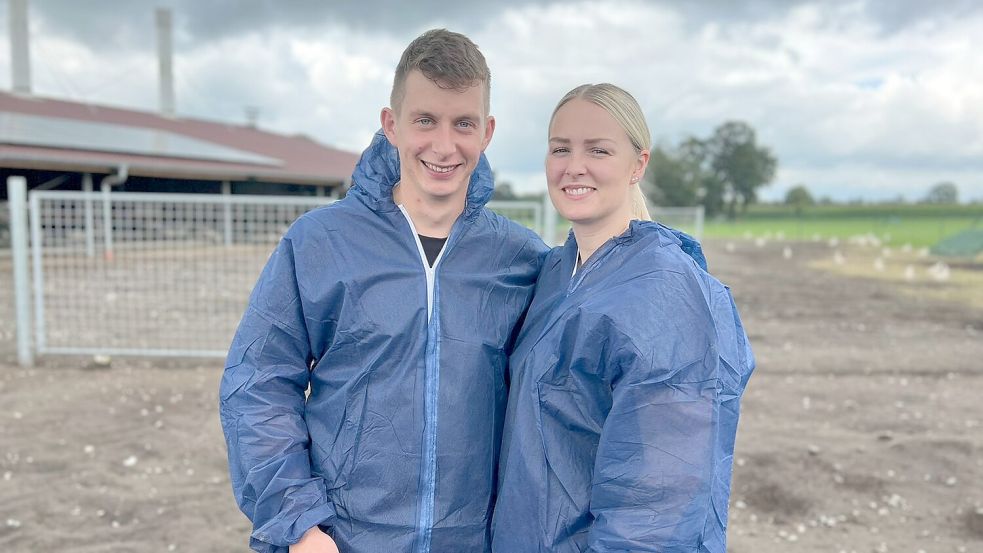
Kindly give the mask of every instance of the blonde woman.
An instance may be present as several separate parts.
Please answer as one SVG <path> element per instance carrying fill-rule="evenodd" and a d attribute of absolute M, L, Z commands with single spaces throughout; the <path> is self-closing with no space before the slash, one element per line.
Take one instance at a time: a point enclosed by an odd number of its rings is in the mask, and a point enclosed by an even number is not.
<path fill-rule="evenodd" d="M 554 249 L 546 259 L 510 365 L 511 384 L 499 473 L 499 492 L 492 528 L 492 550 L 499 553 L 548 552 L 699 551 L 724 552 L 731 468 L 740 397 L 755 363 L 729 290 L 707 273 L 699 245 L 688 236 L 651 221 L 639 185 L 649 159 L 650 135 L 641 110 L 632 96 L 614 85 L 602 84 L 577 87 L 561 99 L 550 121 L 546 170 L 549 194 L 559 213 L 572 222 L 573 230 L 565 245 Z"/>

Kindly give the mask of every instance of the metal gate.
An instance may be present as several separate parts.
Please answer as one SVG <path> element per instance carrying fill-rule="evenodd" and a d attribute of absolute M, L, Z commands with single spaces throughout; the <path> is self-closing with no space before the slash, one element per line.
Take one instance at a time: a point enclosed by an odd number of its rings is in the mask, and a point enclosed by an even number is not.
<path fill-rule="evenodd" d="M 35 349 L 40 354 L 108 354 L 170 356 L 223 356 L 260 270 L 287 227 L 305 211 L 333 201 L 325 198 L 272 197 L 189 194 L 106 193 L 31 191 L 30 198 Z"/>
<path fill-rule="evenodd" d="M 291 223 L 306 211 L 332 202 L 330 198 L 227 195 L 33 191 L 28 194 L 30 210 L 31 277 L 34 351 L 40 354 L 85 354 L 223 357 L 252 288 L 270 253 Z M 543 206 L 537 202 L 491 202 L 488 207 L 542 232 Z"/>

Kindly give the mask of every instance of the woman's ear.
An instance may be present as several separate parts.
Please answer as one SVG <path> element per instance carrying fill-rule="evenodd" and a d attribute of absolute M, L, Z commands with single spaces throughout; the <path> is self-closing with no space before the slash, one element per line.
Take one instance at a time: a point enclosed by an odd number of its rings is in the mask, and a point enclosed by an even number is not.
<path fill-rule="evenodd" d="M 636 168 L 632 175 L 632 182 L 635 183 L 639 182 L 644 176 L 650 157 L 650 152 L 647 150 L 643 150 L 638 154 L 638 158 L 636 162 Z"/>

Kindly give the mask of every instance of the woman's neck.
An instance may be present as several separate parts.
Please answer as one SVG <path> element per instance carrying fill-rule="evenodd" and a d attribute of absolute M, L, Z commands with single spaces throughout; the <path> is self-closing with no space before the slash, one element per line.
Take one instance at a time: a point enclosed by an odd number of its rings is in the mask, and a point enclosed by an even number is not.
<path fill-rule="evenodd" d="M 572 223 L 573 230 L 578 247 L 580 256 L 580 262 L 584 263 L 608 240 L 621 234 L 628 228 L 631 220 L 630 215 L 596 225 Z"/>

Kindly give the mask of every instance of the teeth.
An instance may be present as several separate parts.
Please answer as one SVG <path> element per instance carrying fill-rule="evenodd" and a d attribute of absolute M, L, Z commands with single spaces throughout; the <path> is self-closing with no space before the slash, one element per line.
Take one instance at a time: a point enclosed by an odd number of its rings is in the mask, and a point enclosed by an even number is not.
<path fill-rule="evenodd" d="M 455 165 L 444 167 L 432 164 L 424 161 L 423 164 L 428 168 L 435 172 L 442 173 L 447 173 L 451 171 L 457 167 Z"/>
<path fill-rule="evenodd" d="M 591 188 L 585 187 L 580 187 L 576 188 L 569 188 L 565 189 L 566 193 L 573 196 L 580 196 L 585 194 L 592 190 Z"/>

